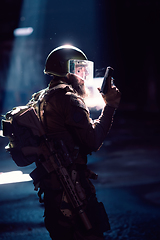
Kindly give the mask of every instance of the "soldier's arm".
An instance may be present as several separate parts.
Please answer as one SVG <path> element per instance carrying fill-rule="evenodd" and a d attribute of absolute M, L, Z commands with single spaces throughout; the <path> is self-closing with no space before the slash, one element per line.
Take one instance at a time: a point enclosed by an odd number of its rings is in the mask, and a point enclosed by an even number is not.
<path fill-rule="evenodd" d="M 115 108 L 110 106 L 107 103 L 106 105 L 102 111 L 102 112 L 99 118 L 95 120 L 90 119 L 89 112 L 84 103 L 82 99 L 72 94 L 69 97 L 68 95 L 69 101 L 66 101 L 66 123 L 72 130 L 74 132 L 80 143 L 80 144 L 85 146 L 85 148 L 88 148 L 88 152 L 95 151 L 97 151 L 102 144 L 111 126 L 113 119 Z"/>

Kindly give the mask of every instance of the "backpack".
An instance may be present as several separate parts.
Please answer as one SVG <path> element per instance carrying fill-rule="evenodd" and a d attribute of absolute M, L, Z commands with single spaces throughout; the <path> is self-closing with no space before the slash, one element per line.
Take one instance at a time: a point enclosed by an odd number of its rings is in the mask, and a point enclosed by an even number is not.
<path fill-rule="evenodd" d="M 24 167 L 29 165 L 38 160 L 39 156 L 39 148 L 42 141 L 42 137 L 45 133 L 38 114 L 38 110 L 41 102 L 42 102 L 44 97 L 48 90 L 48 88 L 40 91 L 32 95 L 32 98 L 27 105 L 15 107 L 10 111 L 5 114 L 5 119 L 2 119 L 3 136 L 8 137 L 9 141 L 8 145 L 5 148 L 10 154 L 16 165 L 20 167 Z"/>
<path fill-rule="evenodd" d="M 55 91 L 59 89 L 64 89 L 66 93 L 66 91 L 72 91 L 65 84 L 57 86 L 50 89 L 48 88 L 42 90 L 32 95 L 32 98 L 27 105 L 23 106 L 19 106 L 14 108 L 10 111 L 6 113 L 5 117 L 2 121 L 3 136 L 8 137 L 9 141 L 8 145 L 4 148 L 11 154 L 12 159 L 13 159 L 17 166 L 22 167 L 28 166 L 39 159 L 41 145 L 44 140 L 45 130 L 45 126 L 41 123 L 40 109 L 43 110 L 43 106 L 45 102 L 50 98 Z"/>
<path fill-rule="evenodd" d="M 38 148 L 39 148 L 41 143 L 42 137 L 45 133 L 40 122 L 36 112 L 34 108 L 29 106 L 19 106 L 21 107 L 16 107 L 14 108 L 5 115 L 6 119 L 2 119 L 2 123 L 3 133 L 4 136 L 8 137 L 9 141 L 8 145 L 4 148 L 11 154 L 12 158 L 17 165 L 21 167 L 27 166 L 37 161 L 39 156 L 38 152 Z M 41 131 L 38 130 L 41 129 Z"/>

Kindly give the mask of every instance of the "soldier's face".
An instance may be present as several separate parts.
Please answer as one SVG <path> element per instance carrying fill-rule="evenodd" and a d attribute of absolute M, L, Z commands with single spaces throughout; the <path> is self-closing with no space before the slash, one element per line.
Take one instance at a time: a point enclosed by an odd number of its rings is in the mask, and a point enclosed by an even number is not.
<path fill-rule="evenodd" d="M 75 75 L 80 77 L 81 79 L 85 79 L 86 81 L 87 72 L 85 67 L 83 66 L 77 66 L 79 67 L 75 67 Z"/>
<path fill-rule="evenodd" d="M 87 90 L 84 83 L 84 80 L 83 80 L 75 75 L 70 73 L 67 75 L 67 77 L 69 81 L 68 83 L 72 85 L 72 86 L 77 92 L 80 96 L 85 97 L 87 94 Z"/>

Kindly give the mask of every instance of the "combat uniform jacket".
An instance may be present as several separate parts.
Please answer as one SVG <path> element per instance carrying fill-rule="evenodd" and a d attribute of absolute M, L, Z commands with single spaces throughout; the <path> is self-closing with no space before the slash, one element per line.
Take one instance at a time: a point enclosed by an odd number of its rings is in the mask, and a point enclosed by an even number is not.
<path fill-rule="evenodd" d="M 104 108 L 99 118 L 95 120 L 90 119 L 89 111 L 85 104 L 84 100 L 74 92 L 74 91 L 70 86 L 65 83 L 60 82 L 56 83 L 54 81 L 50 83 L 49 89 L 55 88 L 55 90 L 53 93 L 45 103 L 45 106 L 43 120 L 46 127 L 47 134 L 54 139 L 62 139 L 68 148 L 70 153 L 74 159 L 75 163 L 82 164 L 87 164 L 87 155 L 94 151 L 98 150 L 102 144 L 110 128 L 112 121 L 113 114 L 115 109 L 107 105 Z"/>
<path fill-rule="evenodd" d="M 103 230 L 99 230 L 99 225 L 97 225 L 97 215 L 93 213 L 92 208 L 96 211 L 98 203 L 95 197 L 96 193 L 94 186 L 90 180 L 94 175 L 87 167 L 87 155 L 99 149 L 107 134 L 111 126 L 113 116 L 115 109 L 107 105 L 104 108 L 99 118 L 95 120 L 91 120 L 88 108 L 87 108 L 83 99 L 77 95 L 71 86 L 63 82 L 56 82 L 52 81 L 47 90 L 47 95 L 42 102 L 40 106 L 40 116 L 46 130 L 47 138 L 54 142 L 62 139 L 67 148 L 73 161 L 72 167 L 68 169 L 71 174 L 73 170 L 77 172 L 76 179 L 73 181 L 78 181 L 84 191 L 86 196 L 84 200 L 85 208 L 90 219 L 92 219 L 92 226 L 94 227 L 94 231 L 98 231 L 97 235 L 102 236 Z M 41 181 L 41 190 L 44 191 L 45 219 L 45 223 L 46 227 L 50 233 L 51 237 L 54 236 L 57 223 L 63 226 L 69 227 L 70 223 L 69 219 L 73 217 L 72 209 L 66 198 L 62 187 L 55 173 L 53 172 Z M 102 239 L 101 237 L 99 238 L 92 238 L 95 239 Z M 107 230 L 109 229 L 108 225 L 106 229 Z M 58 231 L 57 236 L 60 235 Z M 103 219 L 101 219 L 102 223 Z"/>
<path fill-rule="evenodd" d="M 74 164 L 76 170 L 85 168 L 87 163 L 87 155 L 92 153 L 93 151 L 97 151 L 101 146 L 111 126 L 113 116 L 115 109 L 107 105 L 104 108 L 99 118 L 93 121 L 90 117 L 89 111 L 84 101 L 81 97 L 77 95 L 71 86 L 63 82 L 59 82 L 51 81 L 49 87 L 48 96 L 41 106 L 40 112 L 42 121 L 45 127 L 48 138 L 54 141 L 62 140 L 68 149 Z M 56 175 L 53 173 L 52 175 L 43 181 L 44 188 L 58 189 L 60 185 Z"/>

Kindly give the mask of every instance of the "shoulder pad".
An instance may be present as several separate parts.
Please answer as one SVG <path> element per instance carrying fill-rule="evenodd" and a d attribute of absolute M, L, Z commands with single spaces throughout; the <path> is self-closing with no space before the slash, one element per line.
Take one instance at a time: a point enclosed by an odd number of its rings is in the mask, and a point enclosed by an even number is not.
<path fill-rule="evenodd" d="M 70 93 L 66 93 L 66 95 L 70 95 L 71 96 L 70 100 L 72 105 L 74 105 L 74 106 L 82 108 L 88 112 L 89 112 L 89 111 L 83 99 L 75 94 L 68 92 Z"/>

